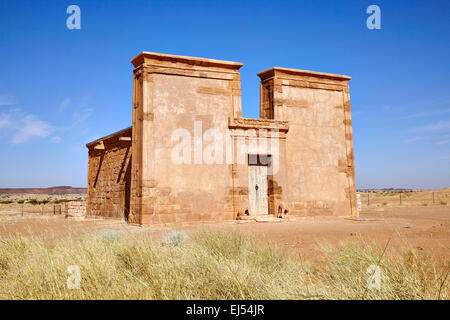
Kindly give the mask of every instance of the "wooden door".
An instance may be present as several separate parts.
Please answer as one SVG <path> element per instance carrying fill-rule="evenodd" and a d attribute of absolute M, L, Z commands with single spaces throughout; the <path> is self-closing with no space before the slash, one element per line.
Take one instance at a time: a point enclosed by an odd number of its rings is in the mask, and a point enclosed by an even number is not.
<path fill-rule="evenodd" d="M 267 166 L 261 165 L 249 165 L 248 168 L 249 194 L 250 215 L 263 215 L 268 214 L 268 187 L 267 170 Z"/>

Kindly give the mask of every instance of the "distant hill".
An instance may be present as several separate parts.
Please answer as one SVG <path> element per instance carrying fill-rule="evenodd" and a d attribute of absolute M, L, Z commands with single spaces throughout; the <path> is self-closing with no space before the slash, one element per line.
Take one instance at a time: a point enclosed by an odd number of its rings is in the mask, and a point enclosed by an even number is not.
<path fill-rule="evenodd" d="M 450 191 L 450 187 L 445 187 L 445 188 L 433 190 L 434 189 L 423 189 L 403 188 L 383 188 L 363 189 L 358 189 L 355 191 L 360 192 L 370 192 L 374 193 L 385 192 L 396 193 L 394 192 L 401 193 L 411 192 L 430 191 Z"/>
<path fill-rule="evenodd" d="M 26 194 L 35 194 L 54 195 L 77 194 L 86 194 L 88 188 L 74 188 L 70 186 L 54 186 L 56 187 L 42 188 L 0 188 L 0 195 Z"/>

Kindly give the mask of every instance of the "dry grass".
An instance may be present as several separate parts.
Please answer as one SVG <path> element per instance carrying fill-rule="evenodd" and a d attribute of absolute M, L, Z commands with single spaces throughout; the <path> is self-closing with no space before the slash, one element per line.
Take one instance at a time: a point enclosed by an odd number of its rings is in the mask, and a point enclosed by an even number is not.
<path fill-rule="evenodd" d="M 449 299 L 449 289 L 444 270 L 419 257 L 412 251 L 402 254 L 367 244 L 323 248 L 327 259 L 319 261 L 306 261 L 288 256 L 284 251 L 273 245 L 261 245 L 255 240 L 233 231 L 223 233 L 211 232 L 199 233 L 189 239 L 164 244 L 154 243 L 144 238 L 122 237 L 118 234 L 107 234 L 78 238 L 68 238 L 54 242 L 46 242 L 36 239 L 13 236 L 0 242 L 0 298 L 5 299 L 438 299 Z M 368 277 L 367 269 L 370 264 L 377 264 L 382 269 L 381 290 L 368 290 L 366 283 Z M 68 289 L 66 283 L 69 276 L 67 269 L 71 265 L 78 265 L 81 271 L 81 289 Z"/>

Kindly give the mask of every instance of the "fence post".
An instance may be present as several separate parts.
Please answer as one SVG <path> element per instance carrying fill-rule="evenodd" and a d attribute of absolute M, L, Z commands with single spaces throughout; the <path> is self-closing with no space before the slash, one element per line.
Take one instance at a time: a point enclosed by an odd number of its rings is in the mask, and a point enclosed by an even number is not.
<path fill-rule="evenodd" d="M 44 205 L 41 205 L 41 215 L 44 215 Z"/>
<path fill-rule="evenodd" d="M 24 204 L 22 204 L 21 209 L 21 214 L 23 218 L 24 215 Z"/>
<path fill-rule="evenodd" d="M 433 190 L 432 194 L 433 198 L 433 204 L 435 204 L 435 194 Z"/>
<path fill-rule="evenodd" d="M 402 205 L 402 194 L 400 191 L 400 205 Z"/>
<path fill-rule="evenodd" d="M 368 207 L 370 204 L 370 192 L 368 192 Z"/>

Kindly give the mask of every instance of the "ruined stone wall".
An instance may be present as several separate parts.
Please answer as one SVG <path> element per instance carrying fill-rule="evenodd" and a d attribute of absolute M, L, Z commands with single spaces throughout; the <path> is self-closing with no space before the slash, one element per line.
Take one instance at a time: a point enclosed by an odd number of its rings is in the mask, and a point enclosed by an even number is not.
<path fill-rule="evenodd" d="M 84 201 L 72 201 L 68 203 L 67 202 L 67 207 L 66 218 L 82 218 L 86 216 L 86 202 Z"/>
<path fill-rule="evenodd" d="M 131 128 L 89 145 L 88 175 L 87 208 L 86 216 L 98 216 L 123 219 L 128 217 L 130 196 L 131 168 L 131 140 L 118 140 L 131 137 Z"/>
<path fill-rule="evenodd" d="M 262 116 L 273 115 L 274 119 L 289 120 L 289 129 L 286 142 L 286 161 L 287 181 L 283 189 L 283 200 L 288 206 L 292 215 L 312 216 L 331 215 L 357 215 L 356 204 L 356 193 L 354 179 L 354 164 L 352 134 L 349 97 L 347 84 L 349 77 L 288 69 L 274 68 L 259 74 L 262 80 L 262 88 L 269 88 L 273 94 L 273 111 L 269 113 L 267 106 L 261 107 Z M 267 103 L 267 97 L 261 103 Z"/>

